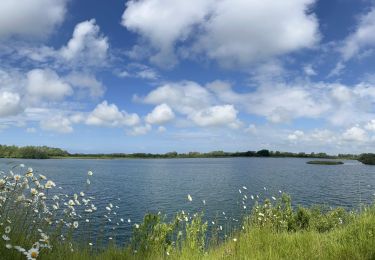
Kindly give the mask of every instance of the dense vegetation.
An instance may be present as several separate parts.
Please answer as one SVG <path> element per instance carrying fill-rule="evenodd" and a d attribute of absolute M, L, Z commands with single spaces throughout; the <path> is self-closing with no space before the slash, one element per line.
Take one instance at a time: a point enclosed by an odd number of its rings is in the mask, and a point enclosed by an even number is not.
<path fill-rule="evenodd" d="M 147 214 L 141 224 L 133 224 L 133 234 L 130 243 L 122 244 L 116 241 L 117 233 L 123 230 L 114 224 L 124 225 L 124 219 L 116 213 L 117 205 L 110 203 L 103 210 L 107 212 L 99 219 L 92 215 L 98 208 L 94 205 L 95 199 L 83 192 L 72 194 L 58 192 L 52 195 L 56 184 L 43 175 L 35 174 L 31 168 L 27 169 L 21 164 L 18 169 L 14 167 L 9 173 L 0 172 L 0 218 L 2 239 L 0 239 L 0 259 L 96 259 L 100 260 L 113 259 L 375 259 L 375 206 L 364 206 L 357 212 L 315 206 L 310 208 L 292 207 L 290 196 L 284 194 L 279 198 L 266 199 L 257 201 L 258 196 L 246 195 L 247 190 L 244 186 L 241 195 L 245 204 L 250 197 L 254 206 L 251 212 L 245 213 L 238 229 L 224 229 L 220 224 L 206 220 L 202 213 L 177 212 L 174 218 L 168 220 L 161 214 Z M 89 170 L 87 184 L 89 186 L 94 174 Z M 104 228 L 109 228 L 111 237 L 102 235 L 106 232 Z M 96 233 L 90 232 L 90 227 L 101 231 Z M 193 203 L 193 198 L 188 194 L 189 203 Z"/>
<path fill-rule="evenodd" d="M 62 157 L 69 156 L 69 153 L 59 148 L 53 148 L 45 146 L 28 146 L 22 147 L 12 146 L 0 145 L 0 158 L 13 158 L 36 159 L 45 159 L 53 157 Z"/>
<path fill-rule="evenodd" d="M 357 159 L 358 155 L 348 154 L 340 154 L 336 156 L 325 154 L 327 153 L 297 153 L 274 151 L 264 149 L 257 151 L 235 152 L 214 151 L 205 153 L 195 152 L 182 153 L 170 152 L 162 154 L 142 153 L 130 153 L 132 154 L 123 153 L 93 154 L 71 153 L 59 148 L 53 148 L 45 146 L 27 146 L 23 147 L 0 145 L 0 158 L 13 158 L 36 159 L 61 158 L 101 158 L 105 159 L 128 158 L 143 158 L 147 159 L 156 158 L 212 158 L 235 157 L 280 157 L 315 158 L 335 159 L 339 158 L 344 159 Z"/>
<path fill-rule="evenodd" d="M 367 154 L 362 154 L 359 158 L 358 160 L 363 163 L 366 164 L 371 165 L 375 165 L 375 154 L 369 153 L 365 153 Z"/>

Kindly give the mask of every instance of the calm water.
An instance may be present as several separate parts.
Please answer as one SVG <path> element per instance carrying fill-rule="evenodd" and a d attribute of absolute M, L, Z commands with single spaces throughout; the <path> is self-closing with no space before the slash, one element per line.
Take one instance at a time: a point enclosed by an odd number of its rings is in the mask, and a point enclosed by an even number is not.
<path fill-rule="evenodd" d="M 222 159 L 169 159 L 146 160 L 141 159 L 117 160 L 18 160 L 0 159 L 0 170 L 6 170 L 21 162 L 55 181 L 57 185 L 62 187 L 64 192 L 77 193 L 84 190 L 88 170 L 92 170 L 94 174 L 91 179 L 90 189 L 87 193 L 96 197 L 95 203 L 98 208 L 98 214 L 102 216 L 109 202 L 119 206 L 117 210 L 118 218 L 131 219 L 133 224 L 139 222 L 147 212 L 156 212 L 160 211 L 170 216 L 179 210 L 194 212 L 204 210 L 206 217 L 210 220 L 216 219 L 221 222 L 228 222 L 230 217 L 238 219 L 245 212 L 240 203 L 243 194 L 265 197 L 278 196 L 279 190 L 289 193 L 292 197 L 294 204 L 310 205 L 315 204 L 326 204 L 330 206 L 341 206 L 349 208 L 357 208 L 360 203 L 370 203 L 374 201 L 375 185 L 375 166 L 367 166 L 354 161 L 346 161 L 344 165 L 332 166 L 309 165 L 305 162 L 309 159 L 287 158 L 226 158 Z M 127 223 L 121 223 L 120 228 L 121 239 L 128 238 L 131 230 L 131 225 Z M 187 200 L 187 194 L 191 194 L 193 200 L 190 204 Z M 243 190 L 241 195 L 238 190 L 246 185 L 247 191 Z M 247 203 L 247 208 L 251 209 L 251 200 Z M 205 207 L 201 200 L 207 201 Z"/>

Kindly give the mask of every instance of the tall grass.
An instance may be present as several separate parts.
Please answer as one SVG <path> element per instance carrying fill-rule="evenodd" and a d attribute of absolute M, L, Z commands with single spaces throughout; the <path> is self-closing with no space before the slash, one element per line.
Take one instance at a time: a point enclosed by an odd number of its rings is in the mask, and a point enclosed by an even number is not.
<path fill-rule="evenodd" d="M 60 191 L 53 182 L 42 175 L 35 174 L 32 169 L 21 165 L 12 169 L 9 173 L 1 172 L 0 185 L 0 259 L 212 259 L 375 259 L 375 206 L 364 207 L 360 212 L 347 211 L 341 208 L 332 209 L 318 206 L 307 208 L 301 207 L 293 208 L 289 195 L 283 194 L 278 198 L 272 197 L 259 203 L 253 195 L 248 197 L 256 202 L 250 213 L 243 216 L 239 229 L 224 233 L 223 227 L 214 221 L 210 222 L 210 228 L 202 213 L 190 214 L 184 211 L 177 212 L 171 220 L 160 214 L 146 214 L 142 223 L 133 225 L 132 238 L 128 244 L 121 246 L 116 242 L 116 228 L 112 231 L 113 237 L 106 241 L 102 235 L 107 222 L 125 222 L 115 211 L 117 206 L 110 203 L 105 208 L 103 223 L 91 217 L 93 212 L 97 210 L 94 204 L 94 197 L 88 196 L 83 192 L 76 194 L 67 194 Z M 88 172 L 86 188 L 89 187 L 93 172 Z M 88 232 L 93 227 L 97 227 L 99 233 Z M 242 202 L 249 198 L 242 192 Z M 225 240 L 219 240 L 219 235 Z M 193 200 L 189 194 L 188 199 Z"/>

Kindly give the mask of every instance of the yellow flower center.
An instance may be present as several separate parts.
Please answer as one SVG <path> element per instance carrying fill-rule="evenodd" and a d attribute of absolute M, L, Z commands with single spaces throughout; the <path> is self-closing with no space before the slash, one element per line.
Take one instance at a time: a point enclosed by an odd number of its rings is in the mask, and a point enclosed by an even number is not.
<path fill-rule="evenodd" d="M 36 259 L 38 256 L 38 252 L 34 251 L 32 252 L 31 253 L 31 258 L 32 258 Z"/>

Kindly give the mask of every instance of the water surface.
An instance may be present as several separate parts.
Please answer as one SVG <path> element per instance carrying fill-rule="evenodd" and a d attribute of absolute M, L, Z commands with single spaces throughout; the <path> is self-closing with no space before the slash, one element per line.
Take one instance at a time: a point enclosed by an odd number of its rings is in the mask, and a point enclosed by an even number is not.
<path fill-rule="evenodd" d="M 132 224 L 139 222 L 147 212 L 161 212 L 170 216 L 182 209 L 191 212 L 204 210 L 206 218 L 210 220 L 215 219 L 222 223 L 230 221 L 224 217 L 239 219 L 244 212 L 241 202 L 243 194 L 252 195 L 258 195 L 262 198 L 274 196 L 279 196 L 279 190 L 286 192 L 292 196 L 294 205 L 300 204 L 306 206 L 314 204 L 325 204 L 333 207 L 340 206 L 348 208 L 357 208 L 362 203 L 372 203 L 375 197 L 375 167 L 364 165 L 356 161 L 345 161 L 344 165 L 327 166 L 323 165 L 309 165 L 305 162 L 311 159 L 291 158 L 211 158 L 209 159 L 151 159 L 93 160 L 89 159 L 33 160 L 0 159 L 0 170 L 6 170 L 15 165 L 22 163 L 40 173 L 55 181 L 57 185 L 62 187 L 62 191 L 72 194 L 83 190 L 87 193 L 95 197 L 99 215 L 105 214 L 105 207 L 110 202 L 120 207 L 116 210 L 119 218 L 131 219 L 132 223 L 120 223 L 119 227 L 122 239 L 129 237 Z M 94 172 L 89 190 L 85 190 L 88 169 Z M 250 199 L 247 203 L 247 210 L 251 210 L 252 202 Z M 188 203 L 187 194 L 191 194 L 193 201 Z M 247 190 L 243 190 L 243 186 L 247 186 Z M 242 195 L 238 192 L 242 188 Z M 114 218 L 114 223 L 119 221 Z M 202 200 L 207 202 L 203 205 Z"/>

